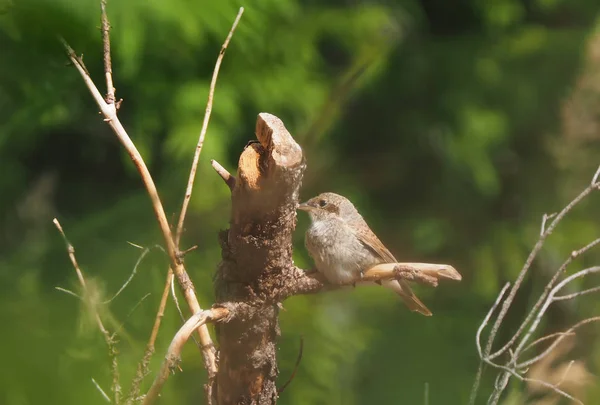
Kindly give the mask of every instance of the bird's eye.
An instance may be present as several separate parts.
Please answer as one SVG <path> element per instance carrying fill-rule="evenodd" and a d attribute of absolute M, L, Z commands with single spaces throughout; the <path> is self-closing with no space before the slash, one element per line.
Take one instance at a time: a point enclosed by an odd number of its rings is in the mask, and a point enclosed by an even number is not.
<path fill-rule="evenodd" d="M 320 199 L 322 200 L 319 200 L 318 205 L 322 208 L 326 206 L 327 205 L 327 201 L 323 200 L 325 199 Z"/>

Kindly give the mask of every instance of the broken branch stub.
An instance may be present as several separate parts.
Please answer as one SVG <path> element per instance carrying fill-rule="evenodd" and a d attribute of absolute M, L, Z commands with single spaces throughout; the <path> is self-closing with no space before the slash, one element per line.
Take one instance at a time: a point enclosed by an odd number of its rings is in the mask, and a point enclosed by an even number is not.
<path fill-rule="evenodd" d="M 232 208 L 230 228 L 222 239 L 223 259 L 218 268 L 215 283 L 217 302 L 245 302 L 257 309 L 223 324 L 217 325 L 220 348 L 220 360 L 218 377 L 217 402 L 221 404 L 274 404 L 277 398 L 275 382 L 278 372 L 276 360 L 276 339 L 279 334 L 278 307 L 272 299 L 273 293 L 285 278 L 283 274 L 292 266 L 292 233 L 296 224 L 296 209 L 300 184 L 305 167 L 302 150 L 289 133 L 280 119 L 268 113 L 260 113 L 257 120 L 256 135 L 259 140 L 249 143 L 240 156 L 237 177 L 232 193 Z"/>

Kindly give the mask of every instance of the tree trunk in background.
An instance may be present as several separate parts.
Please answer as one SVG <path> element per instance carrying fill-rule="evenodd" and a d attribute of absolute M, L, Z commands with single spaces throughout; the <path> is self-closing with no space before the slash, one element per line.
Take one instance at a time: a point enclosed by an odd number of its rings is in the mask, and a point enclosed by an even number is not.
<path fill-rule="evenodd" d="M 278 308 L 275 296 L 284 287 L 282 273 L 293 266 L 292 257 L 292 233 L 296 224 L 296 209 L 300 184 L 305 166 L 302 151 L 278 118 L 262 112 L 258 117 L 256 131 L 258 142 L 254 141 L 248 144 L 240 156 L 237 179 L 232 192 L 232 209 L 230 229 L 220 235 L 223 259 L 217 270 L 215 285 L 217 302 L 238 302 L 248 306 L 247 315 L 215 326 L 219 343 L 219 368 L 216 395 L 218 405 L 241 404 L 275 404 L 278 397 L 276 383 L 278 372 L 276 354 L 276 342 L 279 335 Z"/>

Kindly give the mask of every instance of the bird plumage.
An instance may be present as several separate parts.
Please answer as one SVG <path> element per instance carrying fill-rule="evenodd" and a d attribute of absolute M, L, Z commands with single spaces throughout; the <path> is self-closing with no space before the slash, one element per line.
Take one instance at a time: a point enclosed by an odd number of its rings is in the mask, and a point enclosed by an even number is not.
<path fill-rule="evenodd" d="M 350 201 L 343 196 L 333 193 L 324 193 L 300 205 L 300 209 L 307 211 L 311 218 L 311 225 L 306 233 L 305 244 L 319 271 L 323 273 L 330 282 L 337 284 L 342 284 L 360 280 L 361 273 L 378 264 L 398 262 L 392 254 L 371 230 L 369 226 Z M 418 299 L 406 281 L 391 280 L 383 282 L 383 285 L 395 291 L 410 309 L 427 316 L 433 313 Z"/>

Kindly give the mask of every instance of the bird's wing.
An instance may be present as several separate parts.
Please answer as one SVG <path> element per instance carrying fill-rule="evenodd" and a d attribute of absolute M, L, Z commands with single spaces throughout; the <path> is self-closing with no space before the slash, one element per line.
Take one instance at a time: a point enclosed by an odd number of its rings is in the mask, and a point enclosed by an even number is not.
<path fill-rule="evenodd" d="M 382 263 L 393 263 L 397 262 L 393 255 L 377 237 L 370 229 L 367 224 L 363 220 L 364 226 L 358 226 L 352 227 L 357 237 L 362 244 L 374 253 L 377 257 L 381 259 Z"/>
<path fill-rule="evenodd" d="M 396 263 L 397 261 L 392 254 L 370 229 L 363 219 L 364 226 L 357 226 L 353 227 L 355 233 L 360 242 L 382 260 L 382 263 Z M 384 282 L 385 286 L 394 290 L 403 300 L 410 310 L 421 313 L 426 316 L 432 316 L 431 312 L 416 296 L 406 281 L 402 280 L 398 281 L 392 280 Z"/>

